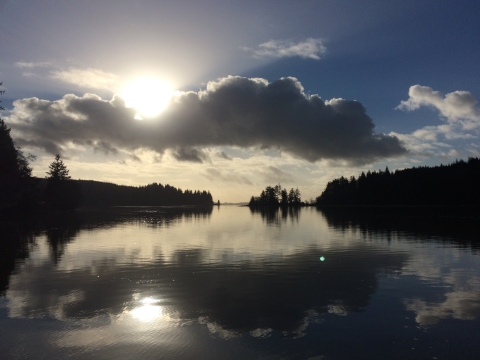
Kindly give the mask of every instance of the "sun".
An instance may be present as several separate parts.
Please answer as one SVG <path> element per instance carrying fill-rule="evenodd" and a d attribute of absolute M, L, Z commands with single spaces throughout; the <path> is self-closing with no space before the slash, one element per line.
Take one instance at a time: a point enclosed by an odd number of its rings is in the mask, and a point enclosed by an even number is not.
<path fill-rule="evenodd" d="M 134 108 L 137 112 L 137 118 L 150 117 L 156 116 L 165 109 L 173 94 L 172 87 L 166 82 L 156 78 L 150 77 L 146 77 L 137 79 L 126 86 L 120 94 L 125 101 L 127 107 Z"/>

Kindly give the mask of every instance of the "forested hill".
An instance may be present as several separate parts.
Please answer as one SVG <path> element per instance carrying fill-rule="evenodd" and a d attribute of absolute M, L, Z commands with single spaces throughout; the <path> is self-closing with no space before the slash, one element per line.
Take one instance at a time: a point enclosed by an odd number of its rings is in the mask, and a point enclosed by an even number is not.
<path fill-rule="evenodd" d="M 480 206 L 480 158 L 469 158 L 468 161 L 457 161 L 451 164 L 432 167 L 417 167 L 391 172 L 387 169 L 383 171 L 362 173 L 358 178 L 352 177 L 348 179 L 342 177 L 328 183 L 323 193 L 317 199 L 317 206 L 328 205 L 456 205 L 471 205 Z"/>
<path fill-rule="evenodd" d="M 213 202 L 212 196 L 210 192 L 204 191 L 181 190 L 169 185 L 164 185 L 155 183 L 140 187 L 118 185 L 111 183 L 101 182 L 90 180 L 72 180 L 79 184 L 81 189 L 83 199 L 80 206 L 157 206 L 180 205 L 207 205 L 211 206 Z"/>

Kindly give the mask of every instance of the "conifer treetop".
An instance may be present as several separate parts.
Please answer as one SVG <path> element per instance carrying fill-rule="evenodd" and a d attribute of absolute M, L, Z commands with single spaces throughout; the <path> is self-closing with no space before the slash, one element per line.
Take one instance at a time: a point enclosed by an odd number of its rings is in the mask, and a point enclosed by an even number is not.
<path fill-rule="evenodd" d="M 57 154 L 54 161 L 49 165 L 49 169 L 50 169 L 46 174 L 48 175 L 46 179 L 59 180 L 68 180 L 72 177 L 69 176 L 69 171 L 66 166 L 60 158 L 60 154 Z"/>

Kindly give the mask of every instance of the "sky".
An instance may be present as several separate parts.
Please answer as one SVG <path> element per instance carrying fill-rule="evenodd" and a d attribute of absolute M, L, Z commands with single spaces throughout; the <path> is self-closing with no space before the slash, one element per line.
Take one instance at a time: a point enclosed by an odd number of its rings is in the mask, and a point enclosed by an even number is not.
<path fill-rule="evenodd" d="M 304 201 L 320 195 L 328 181 L 341 176 L 357 176 L 363 171 L 437 165 L 480 155 L 480 108 L 476 102 L 480 97 L 479 1 L 297 0 L 210 0 L 199 2 L 186 1 L 106 0 L 100 1 L 0 0 L 0 80 L 6 93 L 0 98 L 5 109 L 2 114 L 18 147 L 36 156 L 32 174 L 43 177 L 55 155 L 60 154 L 74 179 L 90 179 L 128 185 L 144 185 L 155 182 L 187 189 L 210 190 L 216 202 L 246 202 L 268 185 L 300 189 Z"/>

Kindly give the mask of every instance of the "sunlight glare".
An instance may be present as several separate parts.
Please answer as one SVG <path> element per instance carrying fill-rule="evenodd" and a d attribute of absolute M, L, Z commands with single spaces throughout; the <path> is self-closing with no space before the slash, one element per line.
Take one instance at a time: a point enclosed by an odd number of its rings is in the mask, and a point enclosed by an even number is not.
<path fill-rule="evenodd" d="M 135 118 L 140 119 L 144 117 L 152 117 L 157 115 L 165 109 L 173 94 L 173 90 L 169 84 L 159 79 L 151 77 L 147 77 L 138 79 L 128 84 L 121 93 L 121 97 L 125 100 L 126 106 L 130 108 L 134 108 L 138 112 Z"/>
<path fill-rule="evenodd" d="M 162 307 L 158 305 L 154 305 L 157 301 L 152 298 L 146 298 L 141 301 L 143 305 L 134 309 L 130 313 L 134 318 L 143 322 L 149 322 L 154 320 L 158 318 L 162 315 Z"/>

